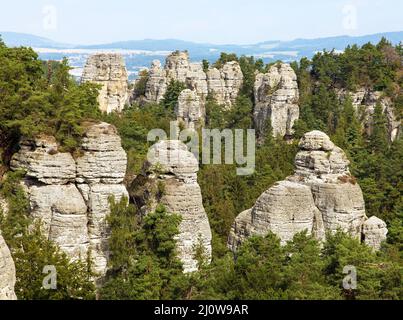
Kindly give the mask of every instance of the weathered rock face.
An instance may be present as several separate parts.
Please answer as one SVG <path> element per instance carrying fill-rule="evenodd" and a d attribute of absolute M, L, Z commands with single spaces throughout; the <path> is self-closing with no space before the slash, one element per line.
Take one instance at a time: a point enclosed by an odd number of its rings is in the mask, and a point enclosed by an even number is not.
<path fill-rule="evenodd" d="M 166 75 L 168 79 L 173 80 L 179 81 L 185 83 L 187 78 L 187 74 L 190 66 L 189 55 L 187 51 L 175 51 L 167 57 L 165 67 Z"/>
<path fill-rule="evenodd" d="M 21 141 L 20 146 L 21 149 L 19 153 L 15 154 L 12 160 L 11 166 L 18 166 L 19 168 L 23 168 L 29 172 L 29 176 L 41 183 L 46 184 L 65 184 L 75 181 L 76 171 L 76 167 L 75 162 L 71 154 L 67 153 L 58 153 L 56 139 L 50 136 L 42 136 L 32 140 L 25 140 Z"/>
<path fill-rule="evenodd" d="M 163 98 L 168 86 L 166 74 L 165 70 L 161 66 L 161 62 L 158 60 L 154 60 L 149 71 L 149 76 L 146 85 L 145 95 L 145 99 L 150 102 L 155 102 L 159 103 Z"/>
<path fill-rule="evenodd" d="M 99 54 L 91 55 L 88 59 L 83 72 L 82 79 L 83 83 L 87 81 L 99 84 L 102 86 L 98 98 L 101 111 L 109 113 L 116 111 L 121 112 L 129 99 L 128 82 L 128 75 L 122 55 L 114 53 L 103 53 Z"/>
<path fill-rule="evenodd" d="M 224 64 L 224 66 L 220 70 L 216 68 L 210 68 L 207 73 L 207 77 L 208 89 L 209 93 L 214 97 L 218 104 L 224 105 L 229 108 L 235 101 L 243 84 L 243 74 L 240 67 L 239 63 L 235 61 L 231 61 Z"/>
<path fill-rule="evenodd" d="M 299 105 L 298 107 L 299 95 L 297 77 L 290 65 L 281 63 L 272 66 L 266 74 L 258 73 L 256 77 L 254 88 L 255 102 L 254 119 L 256 128 L 260 136 L 263 134 L 268 121 L 270 121 L 274 136 L 291 136 L 293 132 L 292 128 L 296 120 L 299 120 Z"/>
<path fill-rule="evenodd" d="M 201 100 L 201 102 L 205 100 L 208 94 L 208 89 L 207 76 L 203 69 L 203 67 L 202 63 L 191 63 L 190 62 L 188 71 L 186 75 L 186 82 L 185 82 L 188 88 L 195 91 Z"/>
<path fill-rule="evenodd" d="M 10 251 L 3 238 L 0 231 L 0 300 L 16 300 L 17 298 L 15 293 L 14 288 L 16 281 L 15 266 Z"/>
<path fill-rule="evenodd" d="M 392 101 L 387 97 L 383 97 L 381 92 L 371 90 L 364 88 L 360 88 L 355 92 L 351 92 L 344 90 L 338 90 L 336 93 L 341 100 L 345 100 L 349 96 L 356 110 L 357 116 L 361 122 L 367 134 L 371 136 L 373 128 L 373 117 L 376 105 L 379 101 L 387 120 L 389 140 L 392 142 L 396 140 L 401 134 L 401 122 L 396 116 Z"/>
<path fill-rule="evenodd" d="M 388 233 L 387 227 L 385 222 L 378 218 L 373 216 L 364 223 L 363 230 L 363 234 L 364 242 L 376 250 L 379 250 L 383 241 L 385 241 Z"/>
<path fill-rule="evenodd" d="M 198 95 L 196 91 L 187 89 L 182 91 L 179 97 L 175 112 L 177 116 L 179 123 L 184 125 L 185 128 L 194 130 L 204 124 L 204 120 L 205 114 L 204 106 Z"/>
<path fill-rule="evenodd" d="M 243 84 L 243 75 L 240 67 L 237 62 L 229 62 L 224 65 L 222 69 L 211 68 L 208 72 L 204 72 L 202 63 L 191 63 L 187 52 L 176 51 L 167 57 L 165 67 L 162 69 L 160 61 L 154 61 L 149 72 L 149 77 L 146 86 L 146 91 L 145 96 L 147 101 L 152 102 L 160 102 L 165 94 L 167 87 L 172 80 L 179 81 L 185 84 L 188 89 L 196 92 L 202 104 L 204 104 L 206 98 L 209 93 L 214 96 L 218 103 L 224 105 L 229 108 L 236 99 Z"/>
<path fill-rule="evenodd" d="M 283 243 L 292 239 L 293 235 L 306 229 L 311 233 L 313 229 L 314 216 L 318 211 L 314 204 L 313 198 L 309 187 L 298 183 L 287 181 L 281 181 L 271 188 L 262 194 L 251 211 L 249 218 L 251 220 L 248 233 L 254 235 L 260 235 L 264 236 L 270 230 L 279 236 Z M 231 240 L 231 246 L 238 245 Z M 241 216 L 241 222 L 246 218 Z"/>
<path fill-rule="evenodd" d="M 159 203 L 164 205 L 168 212 L 178 214 L 183 218 L 179 228 L 180 233 L 177 238 L 177 247 L 179 255 L 184 267 L 184 272 L 192 272 L 197 270 L 197 261 L 194 259 L 195 247 L 199 245 L 203 246 L 207 258 L 211 260 L 211 232 L 208 218 L 204 209 L 202 201 L 201 189 L 197 182 L 197 173 L 199 169 L 198 162 L 194 155 L 188 151 L 186 145 L 179 141 L 173 140 L 168 141 L 161 141 L 153 146 L 149 152 L 148 162 L 145 165 L 143 175 L 138 177 L 132 188 L 136 202 L 141 207 L 140 209 L 146 214 L 153 211 Z M 158 188 L 163 190 L 162 192 L 154 191 Z"/>
<path fill-rule="evenodd" d="M 127 157 L 121 146 L 121 141 L 114 127 L 106 123 L 89 125 L 82 142 L 82 156 L 76 160 L 68 153 L 59 153 L 54 137 L 43 137 L 29 141 L 23 141 L 19 152 L 15 154 L 11 162 L 12 170 L 22 169 L 26 170 L 25 185 L 29 198 L 33 217 L 42 221 L 44 235 L 59 245 L 61 249 L 69 255 L 72 260 L 87 259 L 89 252 L 93 263 L 94 271 L 101 276 L 106 272 L 108 253 L 108 229 L 105 219 L 109 212 L 108 198 L 113 195 L 117 201 L 124 196 L 128 197 L 127 191 L 123 184 L 123 180 L 126 172 Z"/>
<path fill-rule="evenodd" d="M 262 194 L 253 208 L 240 214 L 236 219 L 231 231 L 228 244 L 233 251 L 248 237 L 254 235 L 265 235 L 270 231 L 278 235 L 283 244 L 292 239 L 295 234 L 304 230 L 313 235 L 319 240 L 324 240 L 326 232 L 335 232 L 340 229 L 354 237 L 360 238 L 364 234 L 366 243 L 377 249 L 379 245 L 385 238 L 386 225 L 379 219 L 367 220 L 365 213 L 365 205 L 361 189 L 349 172 L 349 162 L 344 152 L 332 143 L 327 135 L 319 131 L 313 131 L 306 134 L 301 140 L 299 145 L 300 149 L 295 160 L 295 173 L 284 181 L 279 182 Z"/>

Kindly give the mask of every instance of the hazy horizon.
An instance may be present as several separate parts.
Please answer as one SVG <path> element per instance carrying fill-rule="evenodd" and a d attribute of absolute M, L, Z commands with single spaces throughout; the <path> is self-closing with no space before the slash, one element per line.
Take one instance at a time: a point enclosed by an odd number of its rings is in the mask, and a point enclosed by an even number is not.
<path fill-rule="evenodd" d="M 347 35 L 357 36 L 403 30 L 403 20 L 400 15 L 403 10 L 403 3 L 398 0 L 375 1 L 363 0 L 344 1 L 340 0 L 321 1 L 317 0 L 300 1 L 296 0 L 275 1 L 253 0 L 247 2 L 239 0 L 225 0 L 219 1 L 207 0 L 192 2 L 181 0 L 144 2 L 123 0 L 108 1 L 104 0 L 88 0 L 84 1 L 72 0 L 40 0 L 36 1 L 22 0 L 16 0 L 2 4 L 3 9 L 0 13 L 0 31 L 5 32 L 15 32 L 31 34 L 51 39 L 58 42 L 73 44 L 98 44 L 122 41 L 150 39 L 158 40 L 175 39 L 200 43 L 223 44 L 251 44 L 267 41 L 286 41 L 300 38 L 309 39 Z"/>

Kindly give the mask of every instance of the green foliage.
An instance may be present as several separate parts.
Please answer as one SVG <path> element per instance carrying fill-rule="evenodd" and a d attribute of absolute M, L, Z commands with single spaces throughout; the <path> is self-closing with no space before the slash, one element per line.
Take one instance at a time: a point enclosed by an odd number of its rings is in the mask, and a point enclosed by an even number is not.
<path fill-rule="evenodd" d="M 31 137 L 41 133 L 54 134 L 61 144 L 69 150 L 74 150 L 77 146 L 82 133 L 81 124 L 83 120 L 92 119 L 97 119 L 99 115 L 97 100 L 97 86 L 90 84 L 77 84 L 69 74 L 69 67 L 66 59 L 60 63 L 50 62 L 45 66 L 38 58 L 36 53 L 31 48 L 9 48 L 0 44 L 0 85 L 1 89 L 0 94 L 0 146 L 6 151 L 4 156 L 8 156 L 21 135 Z"/>
<path fill-rule="evenodd" d="M 167 88 L 167 90 L 161 103 L 167 110 L 173 114 L 174 114 L 175 107 L 178 101 L 179 96 L 182 91 L 186 89 L 186 85 L 183 83 L 179 81 L 172 80 L 169 84 Z"/>
<path fill-rule="evenodd" d="M 200 272 L 192 283 L 192 299 L 223 299 L 238 300 L 261 299 L 275 300 L 279 299 L 306 300 L 369 299 L 401 299 L 403 293 L 401 288 L 402 272 L 401 264 L 393 261 L 393 256 L 388 252 L 376 254 L 368 247 L 340 232 L 329 236 L 322 249 L 316 240 L 304 232 L 298 234 L 284 246 L 280 246 L 280 241 L 272 232 L 265 237 L 251 237 L 238 250 L 234 260 L 230 254 L 214 260 L 213 264 Z M 343 272 L 344 266 L 355 266 L 357 271 L 357 289 L 347 290 L 343 288 L 343 279 L 347 276 Z"/>
<path fill-rule="evenodd" d="M 170 121 L 174 120 L 175 118 L 171 111 L 166 109 L 164 106 L 157 104 L 148 104 L 143 107 L 135 105 L 124 110 L 120 114 L 116 113 L 106 114 L 102 115 L 102 120 L 106 122 L 114 125 L 117 129 L 122 140 L 122 145 L 128 156 L 128 165 L 126 175 L 126 179 L 129 185 L 133 178 L 133 177 L 141 172 L 142 164 L 144 163 L 150 144 L 147 140 L 147 135 L 150 130 L 158 128 L 164 130 L 169 136 L 170 128 Z"/>
<path fill-rule="evenodd" d="M 238 58 L 236 54 L 234 53 L 230 53 L 230 54 L 223 52 L 220 54 L 220 58 L 215 62 L 216 63 L 212 66 L 218 69 L 221 69 L 224 65 L 225 63 L 233 61 L 238 61 Z"/>
<path fill-rule="evenodd" d="M 207 72 L 209 69 L 210 65 L 209 61 L 204 59 L 203 61 L 202 59 L 203 71 L 207 73 Z"/>
<path fill-rule="evenodd" d="M 225 244 L 227 240 L 230 228 L 236 216 L 241 212 L 252 207 L 258 197 L 266 190 L 277 181 L 282 180 L 293 172 L 293 160 L 297 151 L 296 144 L 288 144 L 284 141 L 272 139 L 267 139 L 265 144 L 257 147 L 256 154 L 256 169 L 253 175 L 249 176 L 236 176 L 236 165 L 203 165 L 199 172 L 198 179 L 202 192 L 204 206 L 209 218 L 211 227 L 218 238 Z M 213 248 L 215 254 L 222 255 L 221 245 L 216 244 Z"/>
<path fill-rule="evenodd" d="M 142 70 L 139 74 L 139 79 L 136 81 L 134 89 L 134 95 L 137 97 L 141 97 L 145 95 L 146 89 L 146 85 L 148 80 L 149 72 L 146 70 Z"/>
<path fill-rule="evenodd" d="M 357 179 L 363 191 L 366 204 L 366 209 L 369 216 L 375 215 L 389 222 L 395 218 L 402 200 L 403 191 L 401 182 L 403 173 L 402 162 L 397 159 L 402 157 L 402 138 L 390 143 L 387 133 L 386 116 L 381 105 L 377 103 L 373 116 L 372 130 L 364 130 L 359 118 L 362 110 L 355 110 L 350 99 L 341 102 L 335 94 L 335 90 L 346 89 L 352 91 L 362 87 L 374 90 L 383 90 L 382 95 L 390 98 L 395 107 L 397 118 L 400 114 L 402 70 L 401 53 L 398 46 L 394 47 L 384 39 L 377 45 L 367 44 L 361 47 L 353 46 L 346 48 L 345 53 L 325 52 L 316 54 L 311 61 L 305 58 L 301 59 L 300 63 L 292 64 L 298 78 L 301 110 L 300 117 L 295 126 L 295 137 L 299 138 L 306 132 L 312 130 L 320 130 L 326 132 L 337 145 L 345 150 L 351 162 L 350 166 L 352 173 Z M 373 131 L 369 136 L 366 131 Z"/>
<path fill-rule="evenodd" d="M 357 239 L 353 239 L 345 234 L 339 232 L 333 235 L 328 235 L 323 250 L 324 256 L 326 260 L 326 276 L 329 282 L 336 287 L 339 287 L 342 295 L 345 299 L 401 299 L 403 292 L 401 288 L 402 274 L 402 267 L 394 262 L 386 255 L 377 255 L 367 246 L 360 243 Z M 357 273 L 357 290 L 347 290 L 341 287 L 342 281 L 345 276 L 342 269 L 346 266 L 355 266 Z"/>
<path fill-rule="evenodd" d="M 239 59 L 239 63 L 244 77 L 243 86 L 241 90 L 241 94 L 250 98 L 253 102 L 254 96 L 253 90 L 256 77 L 256 72 L 264 72 L 264 62 L 260 59 L 256 60 L 252 57 L 241 56 Z"/>
<path fill-rule="evenodd" d="M 100 293 L 102 299 L 127 299 L 131 300 L 156 299 L 178 299 L 185 298 L 188 284 L 188 277 L 183 274 L 182 265 L 177 257 L 175 236 L 179 233 L 178 228 L 181 220 L 179 216 L 166 213 L 165 207 L 159 206 L 155 212 L 149 214 L 141 220 L 133 205 L 127 203 L 127 199 L 123 199 L 118 204 L 111 199 L 111 213 L 108 219 L 111 226 L 110 244 L 112 253 L 109 264 L 110 268 L 104 285 Z"/>

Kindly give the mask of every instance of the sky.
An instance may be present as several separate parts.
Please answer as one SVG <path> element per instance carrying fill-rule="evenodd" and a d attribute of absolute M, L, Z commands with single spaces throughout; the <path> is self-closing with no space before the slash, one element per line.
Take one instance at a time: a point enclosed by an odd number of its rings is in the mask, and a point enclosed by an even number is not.
<path fill-rule="evenodd" d="M 382 32 L 403 30 L 403 0 L 397 0 L 182 0 L 23 0 L 1 0 L 0 13 L 0 31 L 10 31 L 28 33 L 50 38 L 59 42 L 78 44 L 93 44 L 129 40 L 154 39 L 176 39 L 217 44 L 249 44 L 272 40 L 290 40 L 298 38 L 314 38 L 341 35 L 362 35 Z"/>

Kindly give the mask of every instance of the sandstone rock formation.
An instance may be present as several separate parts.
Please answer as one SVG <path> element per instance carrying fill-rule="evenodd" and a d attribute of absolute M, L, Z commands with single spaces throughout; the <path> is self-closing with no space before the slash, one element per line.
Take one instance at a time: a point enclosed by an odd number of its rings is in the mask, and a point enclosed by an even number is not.
<path fill-rule="evenodd" d="M 242 71 L 238 62 L 234 61 L 231 61 L 224 64 L 221 70 L 214 68 L 210 68 L 207 73 L 208 92 L 214 97 L 218 104 L 223 105 L 229 108 L 235 101 L 243 84 L 243 75 Z"/>
<path fill-rule="evenodd" d="M 274 137 L 280 136 L 283 137 L 292 135 L 294 122 L 299 119 L 299 105 L 298 107 L 299 96 L 297 76 L 289 64 L 279 63 L 270 67 L 268 73 L 264 74 L 261 73 L 257 74 L 254 86 L 255 103 L 254 118 L 255 126 L 260 137 L 263 134 L 269 120 L 272 127 Z"/>
<path fill-rule="evenodd" d="M 101 111 L 109 113 L 116 111 L 121 112 L 129 99 L 128 82 L 128 76 L 123 57 L 119 54 L 113 53 L 103 53 L 99 54 L 91 55 L 88 59 L 83 72 L 82 79 L 83 82 L 89 81 L 101 85 L 100 93 L 98 98 Z"/>
<path fill-rule="evenodd" d="M 373 116 L 377 103 L 379 102 L 387 119 L 387 123 L 389 139 L 392 142 L 396 140 L 401 134 L 401 120 L 398 119 L 392 101 L 387 97 L 383 97 L 382 92 L 375 91 L 364 88 L 360 88 L 355 92 L 351 92 L 343 89 L 336 92 L 339 98 L 343 101 L 349 96 L 356 111 L 358 119 L 361 121 L 365 130 L 368 135 L 372 135 L 373 125 Z"/>
<path fill-rule="evenodd" d="M 159 203 L 164 205 L 168 212 L 178 214 L 183 218 L 179 228 L 180 233 L 177 238 L 177 246 L 180 258 L 183 264 L 185 272 L 192 272 L 197 270 L 197 262 L 194 257 L 195 247 L 199 245 L 203 246 L 207 259 L 211 260 L 211 239 L 212 237 L 208 218 L 204 209 L 202 201 L 201 189 L 197 182 L 197 173 L 199 169 L 198 162 L 194 155 L 188 151 L 186 145 L 179 141 L 175 140 L 161 141 L 150 148 L 148 160 L 144 167 L 144 174 L 137 177 L 132 186 L 131 193 L 135 200 L 135 202 L 145 214 L 153 211 Z"/>
<path fill-rule="evenodd" d="M 27 172 L 24 183 L 30 201 L 32 217 L 41 220 L 44 234 L 55 243 L 74 260 L 80 259 L 85 260 L 90 254 L 95 272 L 101 276 L 106 272 L 108 253 L 108 229 L 105 219 L 109 212 L 108 196 L 114 196 L 117 201 L 123 196 L 129 197 L 123 182 L 126 170 L 127 159 L 115 127 L 106 123 L 89 124 L 82 142 L 82 155 L 76 160 L 68 153 L 59 152 L 57 144 L 54 137 L 43 136 L 35 139 L 22 141 L 20 151 L 14 155 L 10 165 L 13 170 L 23 169 Z"/>
<path fill-rule="evenodd" d="M 161 62 L 158 60 L 154 60 L 149 71 L 149 76 L 146 84 L 145 97 L 146 101 L 159 103 L 163 98 L 168 86 L 166 74 L 165 70 L 161 66 Z"/>
<path fill-rule="evenodd" d="M 16 281 L 15 266 L 10 251 L 3 238 L 0 231 L 0 300 L 16 300 L 17 298 L 15 293 L 14 288 Z"/>
<path fill-rule="evenodd" d="M 295 160 L 295 174 L 277 183 L 262 194 L 255 204 L 253 208 L 242 213 L 237 217 L 232 227 L 228 243 L 229 247 L 234 251 L 248 237 L 255 235 L 265 235 L 270 231 L 278 235 L 283 244 L 292 239 L 295 234 L 304 230 L 313 235 L 319 240 L 324 240 L 326 232 L 333 232 L 340 230 L 360 239 L 363 234 L 366 243 L 376 249 L 385 238 L 385 230 L 386 226 L 381 220 L 374 218 L 367 220 L 364 201 L 361 189 L 349 172 L 349 162 L 343 150 L 333 144 L 327 135 L 319 131 L 313 131 L 306 134 L 301 140 L 299 145 L 300 149 Z"/>
<path fill-rule="evenodd" d="M 186 129 L 190 129 L 194 130 L 204 124 L 205 113 L 204 106 L 198 95 L 196 91 L 187 89 L 182 91 L 179 97 L 175 112 L 177 116 L 179 124 L 183 124 Z"/>
<path fill-rule="evenodd" d="M 365 222 L 363 228 L 364 242 L 368 245 L 372 247 L 376 250 L 379 250 L 381 246 L 381 243 L 386 240 L 387 234 L 388 232 L 387 227 L 385 222 L 378 218 L 374 216 L 373 216 Z"/>
<path fill-rule="evenodd" d="M 185 84 L 187 88 L 196 92 L 203 104 L 208 94 L 212 94 L 216 99 L 218 103 L 230 107 L 237 97 L 243 82 L 243 75 L 240 67 L 237 62 L 227 62 L 221 69 L 211 68 L 208 72 L 204 72 L 202 63 L 191 63 L 189 59 L 189 55 L 187 51 L 182 52 L 176 51 L 167 57 L 165 67 L 162 69 L 160 61 L 154 61 L 149 72 L 149 77 L 146 86 L 145 96 L 147 101 L 152 102 L 160 102 L 165 94 L 167 87 L 172 80 L 179 81 Z"/>

